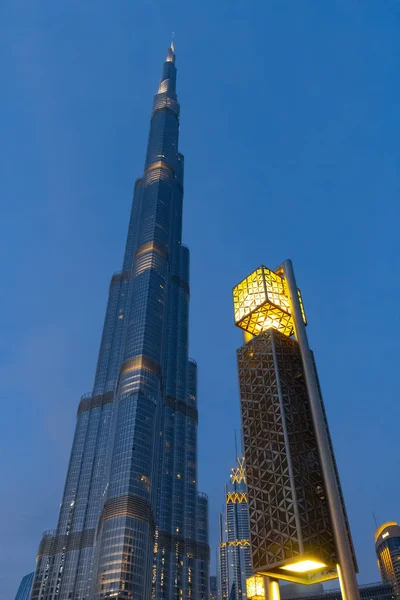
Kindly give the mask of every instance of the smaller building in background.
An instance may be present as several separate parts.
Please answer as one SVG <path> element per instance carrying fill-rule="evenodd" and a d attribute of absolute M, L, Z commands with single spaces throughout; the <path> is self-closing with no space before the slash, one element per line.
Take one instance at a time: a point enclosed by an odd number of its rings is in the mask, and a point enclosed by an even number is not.
<path fill-rule="evenodd" d="M 209 600 L 217 600 L 218 596 L 217 585 L 217 577 L 215 576 L 210 576 L 210 587 Z"/>
<path fill-rule="evenodd" d="M 314 585 L 309 586 L 296 584 L 297 585 L 285 585 L 281 586 L 281 596 L 283 600 L 343 600 L 340 589 L 329 590 L 324 592 L 318 591 L 318 587 Z M 373 583 L 359 586 L 360 600 L 395 600 L 396 596 L 390 583 Z"/>
<path fill-rule="evenodd" d="M 281 585 L 280 589 L 281 599 L 284 600 L 291 600 L 295 598 L 298 599 L 305 597 L 303 596 L 313 597 L 317 596 L 324 597 L 324 591 L 323 584 L 319 583 L 308 585 L 304 585 L 296 583 L 290 583 L 285 585 Z"/>
<path fill-rule="evenodd" d="M 208 507 L 208 496 L 204 493 L 198 492 L 197 523 L 198 545 L 197 543 L 199 563 L 200 589 L 199 600 L 209 600 L 209 586 L 210 582 L 209 569 L 210 565 L 209 546 L 209 540 L 208 536 L 209 528 L 208 524 L 209 520 Z"/>
<path fill-rule="evenodd" d="M 20 584 L 16 595 L 15 600 L 28 600 L 30 595 L 31 590 L 34 576 L 34 572 L 32 572 L 24 576 Z"/>
<path fill-rule="evenodd" d="M 246 477 L 244 459 L 237 458 L 237 468 L 232 468 L 229 482 L 225 487 L 225 520 L 220 514 L 220 538 L 219 553 L 218 576 L 219 600 L 246 600 L 246 578 L 252 576 L 249 524 Z"/>
<path fill-rule="evenodd" d="M 400 528 L 397 522 L 392 521 L 382 525 L 375 531 L 375 547 L 380 571 L 383 582 L 387 582 L 391 584 L 396 595 L 400 597 Z"/>

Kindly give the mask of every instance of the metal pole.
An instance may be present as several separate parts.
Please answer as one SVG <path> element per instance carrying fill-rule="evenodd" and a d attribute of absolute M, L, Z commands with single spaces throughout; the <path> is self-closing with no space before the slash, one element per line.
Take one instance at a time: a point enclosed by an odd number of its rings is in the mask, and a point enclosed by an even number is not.
<path fill-rule="evenodd" d="M 278 581 L 272 578 L 268 577 L 265 578 L 266 588 L 266 594 L 267 600 L 280 600 L 280 589 Z"/>
<path fill-rule="evenodd" d="M 342 593 L 343 600 L 359 600 L 360 596 L 354 566 L 340 495 L 323 412 L 315 371 L 301 310 L 295 277 L 291 260 L 283 262 L 283 271 L 288 287 L 296 338 L 299 345 L 309 399 L 311 411 L 323 474 L 339 561 L 338 575 Z"/>
<path fill-rule="evenodd" d="M 337 568 L 338 576 L 340 584 L 342 599 L 343 600 L 348 600 L 347 596 L 346 595 L 345 587 L 342 575 L 341 569 L 339 564 L 337 564 Z"/>

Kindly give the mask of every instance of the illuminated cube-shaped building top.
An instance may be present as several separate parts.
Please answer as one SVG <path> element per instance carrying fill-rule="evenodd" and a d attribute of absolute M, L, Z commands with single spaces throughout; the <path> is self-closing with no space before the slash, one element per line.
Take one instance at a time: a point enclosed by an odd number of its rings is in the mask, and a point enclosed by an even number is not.
<path fill-rule="evenodd" d="M 278 274 L 263 266 L 261 266 L 233 288 L 234 316 L 236 325 L 251 335 L 256 336 L 269 329 L 274 329 L 289 337 L 294 333 L 294 325 L 291 313 L 290 301 L 285 279 Z M 306 322 L 300 291 L 298 291 L 299 298 L 302 309 L 304 322 Z"/>

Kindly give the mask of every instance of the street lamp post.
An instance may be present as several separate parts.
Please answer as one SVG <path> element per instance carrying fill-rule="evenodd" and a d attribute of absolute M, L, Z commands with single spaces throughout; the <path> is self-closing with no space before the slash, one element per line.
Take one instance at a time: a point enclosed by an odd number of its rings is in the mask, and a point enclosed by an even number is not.
<path fill-rule="evenodd" d="M 274 271 L 261 266 L 233 288 L 235 324 L 244 331 L 245 343 L 237 352 L 238 360 L 244 450 L 246 459 L 251 545 L 255 577 L 265 577 L 264 595 L 270 600 L 279 600 L 279 579 L 308 584 L 339 578 L 343 600 L 360 600 L 356 577 L 356 564 L 350 533 L 313 357 L 308 344 L 305 314 L 300 292 L 296 284 L 292 263 L 288 260 Z"/>
<path fill-rule="evenodd" d="M 332 523 L 338 556 L 338 574 L 343 600 L 359 600 L 360 596 L 354 566 L 353 558 L 350 546 L 337 479 L 330 443 L 313 360 L 303 319 L 292 262 L 291 260 L 287 260 L 282 264 L 283 275 L 287 283 L 296 339 L 299 345 L 313 421 L 316 436 Z"/>

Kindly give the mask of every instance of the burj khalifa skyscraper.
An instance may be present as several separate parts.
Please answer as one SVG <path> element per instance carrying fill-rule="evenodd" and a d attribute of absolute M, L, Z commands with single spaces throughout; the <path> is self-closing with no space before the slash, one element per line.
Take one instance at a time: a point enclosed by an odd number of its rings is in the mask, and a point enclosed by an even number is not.
<path fill-rule="evenodd" d="M 197 364 L 188 357 L 189 280 L 189 250 L 181 243 L 184 159 L 178 148 L 180 110 L 176 93 L 175 51 L 172 43 L 163 67 L 161 82 L 154 100 L 143 176 L 136 181 L 122 270 L 112 275 L 93 391 L 81 398 L 69 465 L 56 529 L 45 533 L 40 544 L 31 600 L 98 600 L 108 598 L 139 600 L 208 600 L 209 560 L 207 498 L 197 490 Z"/>

